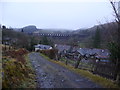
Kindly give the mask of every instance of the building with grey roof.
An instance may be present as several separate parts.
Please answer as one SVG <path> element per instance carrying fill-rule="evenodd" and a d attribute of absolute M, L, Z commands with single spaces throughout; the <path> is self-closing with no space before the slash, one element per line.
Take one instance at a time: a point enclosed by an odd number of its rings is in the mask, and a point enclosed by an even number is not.
<path fill-rule="evenodd" d="M 58 53 L 65 51 L 69 51 L 71 47 L 72 46 L 66 45 L 61 45 L 55 44 L 55 48 L 58 49 Z"/>
<path fill-rule="evenodd" d="M 84 55 L 88 56 L 92 56 L 93 55 L 97 58 L 105 58 L 103 59 L 109 58 L 110 52 L 106 49 L 99 49 L 93 48 L 95 49 L 85 48 L 81 48 L 76 51 L 79 53 L 80 53 L 80 55 L 84 56 Z"/>
<path fill-rule="evenodd" d="M 48 45 L 45 45 L 40 44 L 33 46 L 35 47 L 35 51 L 42 50 L 47 50 L 52 49 L 52 47 Z"/>

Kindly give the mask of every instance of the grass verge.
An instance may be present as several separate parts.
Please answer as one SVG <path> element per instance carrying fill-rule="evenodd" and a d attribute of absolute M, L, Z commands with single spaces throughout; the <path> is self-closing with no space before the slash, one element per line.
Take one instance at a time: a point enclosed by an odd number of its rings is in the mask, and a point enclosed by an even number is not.
<path fill-rule="evenodd" d="M 2 84 L 3 88 L 36 88 L 36 84 L 35 79 L 36 75 L 35 77 L 35 73 L 30 62 L 28 58 L 28 55 L 25 55 L 24 58 L 26 62 L 26 63 L 23 64 L 22 62 L 18 61 L 14 58 L 14 59 L 7 56 L 8 57 L 3 57 L 2 59 L 3 63 L 2 61 L 3 66 L 2 71 Z"/>
<path fill-rule="evenodd" d="M 23 88 L 36 88 L 36 84 L 35 80 L 36 82 L 35 76 L 36 78 L 35 71 L 32 66 L 31 62 L 29 61 L 28 54 L 24 56 L 24 57 L 26 61 L 26 65 L 30 70 L 32 72 L 29 72 L 29 77 L 28 78 L 24 78 L 26 79 L 21 83 L 20 87 Z"/>
<path fill-rule="evenodd" d="M 52 62 L 60 65 L 76 73 L 77 73 L 82 76 L 86 77 L 91 80 L 105 88 L 120 88 L 117 84 L 114 83 L 114 81 L 107 79 L 97 75 L 95 75 L 88 71 L 79 69 L 75 69 L 73 66 L 69 65 L 65 65 L 65 63 L 63 63 L 60 61 L 53 60 L 46 56 L 42 54 L 39 54 L 48 60 Z"/>

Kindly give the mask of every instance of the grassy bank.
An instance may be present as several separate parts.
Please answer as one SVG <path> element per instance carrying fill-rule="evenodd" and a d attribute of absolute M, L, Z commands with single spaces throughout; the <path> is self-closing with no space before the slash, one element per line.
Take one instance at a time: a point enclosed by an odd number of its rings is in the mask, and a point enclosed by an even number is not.
<path fill-rule="evenodd" d="M 117 85 L 111 80 L 101 77 L 97 75 L 95 75 L 88 71 L 79 69 L 75 69 L 73 66 L 69 65 L 64 65 L 66 64 L 60 61 L 57 61 L 53 60 L 42 54 L 41 54 L 43 57 L 52 62 L 60 65 L 76 73 L 78 73 L 78 74 L 88 78 L 89 79 L 102 86 L 105 88 L 120 88 L 118 85 Z"/>
<path fill-rule="evenodd" d="M 35 73 L 28 58 L 28 54 L 22 54 L 20 54 L 24 52 L 25 53 L 25 50 L 23 49 L 18 49 L 20 50 L 11 51 L 13 52 L 11 56 L 11 54 L 9 54 L 9 52 L 5 55 L 7 56 L 3 56 L 2 59 L 2 88 L 35 88 L 36 86 L 35 77 Z"/>
<path fill-rule="evenodd" d="M 28 54 L 24 56 L 25 59 L 27 64 L 25 65 L 30 69 L 29 73 L 29 77 L 28 78 L 24 78 L 26 79 L 21 83 L 20 87 L 23 88 L 36 88 L 36 84 L 35 80 L 36 82 L 35 76 L 36 78 L 35 71 L 32 66 L 31 62 L 29 61 Z"/>

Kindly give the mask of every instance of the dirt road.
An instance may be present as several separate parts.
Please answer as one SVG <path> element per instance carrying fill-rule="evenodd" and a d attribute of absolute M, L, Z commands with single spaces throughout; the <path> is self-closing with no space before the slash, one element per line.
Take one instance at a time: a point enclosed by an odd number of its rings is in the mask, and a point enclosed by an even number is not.
<path fill-rule="evenodd" d="M 101 88 L 101 86 L 96 84 L 93 82 L 84 77 L 81 76 L 63 67 L 57 64 L 51 62 L 45 59 L 41 56 L 40 57 L 40 53 L 36 53 L 34 52 L 29 54 L 29 59 L 31 60 L 32 64 L 35 69 L 36 72 L 37 88 Z"/>

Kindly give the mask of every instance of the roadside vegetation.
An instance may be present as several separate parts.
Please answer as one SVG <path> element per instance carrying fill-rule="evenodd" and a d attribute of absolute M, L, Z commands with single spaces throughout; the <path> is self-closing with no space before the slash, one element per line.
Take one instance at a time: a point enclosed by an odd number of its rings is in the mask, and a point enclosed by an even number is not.
<path fill-rule="evenodd" d="M 28 51 L 22 48 L 17 50 L 7 51 L 6 52 L 4 51 L 2 52 L 4 56 L 2 58 L 2 88 L 35 88 L 36 86 L 35 77 L 35 73 L 27 57 Z"/>
<path fill-rule="evenodd" d="M 58 50 L 56 49 L 52 49 L 48 50 L 42 50 L 39 52 L 47 56 L 51 59 L 52 59 L 56 58 Z"/>

